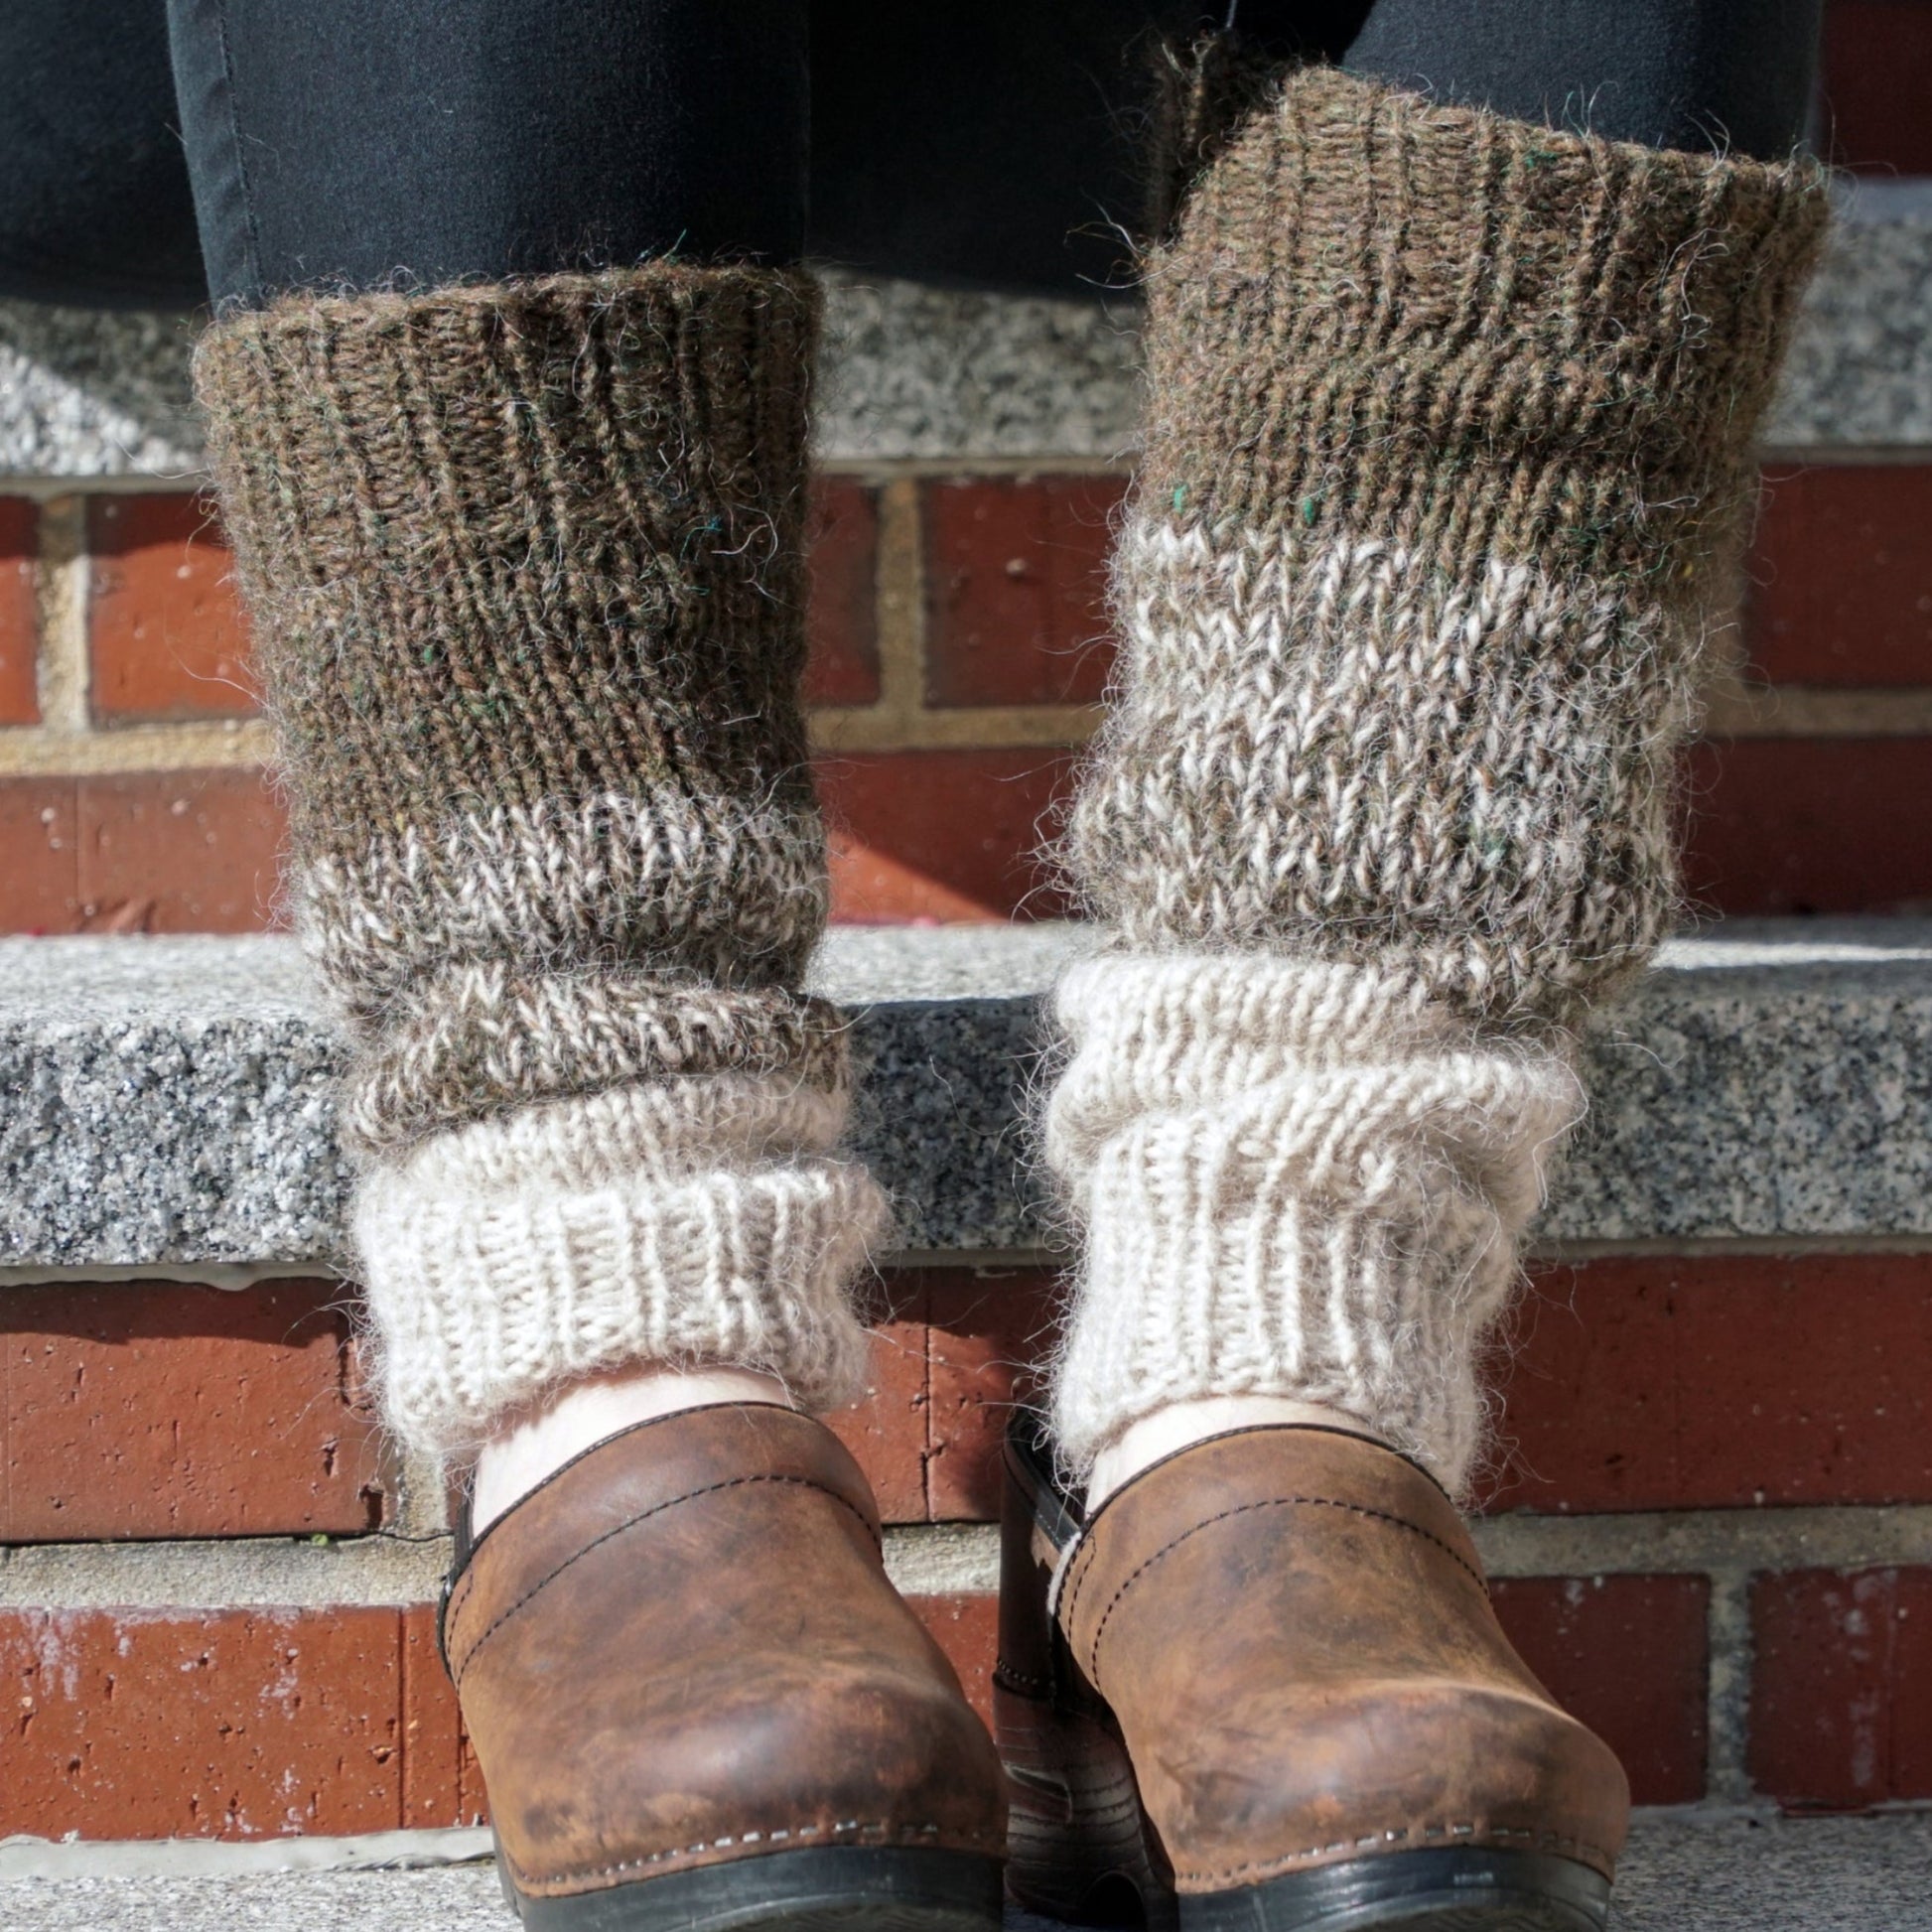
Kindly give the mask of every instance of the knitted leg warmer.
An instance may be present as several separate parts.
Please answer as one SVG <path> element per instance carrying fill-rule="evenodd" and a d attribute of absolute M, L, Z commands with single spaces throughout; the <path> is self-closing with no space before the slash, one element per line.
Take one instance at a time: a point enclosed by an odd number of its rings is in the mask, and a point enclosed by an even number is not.
<path fill-rule="evenodd" d="M 1693 667 L 1714 583 L 1743 532 L 1751 491 L 1749 444 L 1824 218 L 1818 171 L 1615 145 L 1428 102 L 1324 68 L 1278 74 L 1230 128 L 1192 131 L 1199 170 L 1148 264 L 1150 415 L 1142 472 L 1114 566 L 1122 657 L 1111 715 L 1068 825 L 1068 867 L 1117 946 L 1064 978 L 1056 1009 L 1072 1054 L 1046 1111 L 1046 1151 L 1088 1239 L 1054 1395 L 1062 1450 L 1079 1466 L 1133 1419 L 1180 1397 L 1266 1392 L 1341 1406 L 1460 1485 L 1480 1442 L 1477 1351 L 1516 1275 L 1516 1240 L 1581 1099 L 1569 1041 L 1587 1009 L 1638 971 L 1675 909 L 1671 769 L 1694 707 Z"/>
<path fill-rule="evenodd" d="M 475 1446 L 503 1412 L 577 1373 L 635 1360 L 744 1364 L 775 1373 L 812 1404 L 843 1400 L 864 1361 L 846 1283 L 882 1226 L 882 1200 L 863 1171 L 832 1158 L 848 1093 L 839 1016 L 795 990 L 824 918 L 823 854 L 796 692 L 802 657 L 800 528 L 815 291 L 796 274 L 659 264 L 632 271 L 405 296 L 297 298 L 216 324 L 197 358 L 223 513 L 279 737 L 291 811 L 295 920 L 352 1032 L 343 1120 L 364 1167 L 353 1221 L 390 1423 L 413 1446 L 448 1453 Z"/>

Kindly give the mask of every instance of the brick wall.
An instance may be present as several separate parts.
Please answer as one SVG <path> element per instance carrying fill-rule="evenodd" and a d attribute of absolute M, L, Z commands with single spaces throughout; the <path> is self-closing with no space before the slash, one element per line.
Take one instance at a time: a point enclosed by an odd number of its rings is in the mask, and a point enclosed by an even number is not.
<path fill-rule="evenodd" d="M 381 1564 L 437 1529 L 434 1509 L 376 1445 L 338 1301 L 322 1283 L 276 1280 L 236 1292 L 162 1282 L 19 1291 L 9 1305 L 0 1442 L 13 1473 L 0 1532 L 15 1547 L 0 1607 L 0 1676 L 12 1720 L 0 1747 L 0 1830 L 117 1836 L 355 1831 L 474 1820 L 484 1802 L 432 1642 L 428 1571 Z M 1924 1555 L 1932 1484 L 1932 1256 L 1614 1257 L 1541 1268 L 1516 1332 L 1482 1533 L 1504 1621 L 1538 1674 L 1622 1754 L 1640 1803 L 1768 1797 L 1797 1809 L 1932 1799 L 1932 1563 Z M 895 1270 L 868 1401 L 837 1419 L 913 1563 L 914 1598 L 984 1707 L 994 1643 L 989 1533 L 999 1505 L 998 1429 L 1051 1322 L 1051 1273 L 1032 1268 Z"/>
<path fill-rule="evenodd" d="M 849 920 L 1029 918 L 1062 911 L 1035 857 L 1103 689 L 1111 658 L 1102 606 L 1106 549 L 1125 480 L 1113 474 L 830 474 L 818 485 L 810 689 L 822 786 L 835 832 L 835 916 Z M 216 525 L 192 494 L 146 490 L 0 500 L 0 835 L 16 858 L 0 881 L 0 931 L 245 931 L 272 921 L 282 823 L 261 763 L 266 742 Z M 1721 914 L 1888 912 L 1932 908 L 1932 464 L 1886 459 L 1766 465 L 1765 508 L 1733 657 L 1714 674 L 1713 735 L 1689 760 L 1688 882 L 1699 905 Z"/>
<path fill-rule="evenodd" d="M 430 1601 L 444 1550 L 439 1497 L 374 1437 L 342 1288 L 299 1279 L 0 1282 L 0 1834 L 239 1837 L 462 1823 L 486 1806 L 434 1646 Z M 1500 1450 L 1479 1529 L 1503 1616 L 1536 1670 L 1621 1752 L 1643 1803 L 1765 1798 L 1799 1809 L 1932 1798 L 1932 1254 L 1841 1251 L 1589 1254 L 1543 1262 L 1503 1365 Z M 1108 667 L 1100 579 L 1124 478 L 1089 459 L 918 460 L 829 464 L 816 490 L 810 692 L 843 920 L 997 920 L 1058 911 L 1032 854 L 1093 719 Z M 248 931 L 272 919 L 282 828 L 218 531 L 183 485 L 18 477 L 0 497 L 0 931 Z M 1766 503 L 1739 631 L 1713 679 L 1714 736 L 1690 760 L 1689 876 L 1702 903 L 1725 914 L 1932 911 L 1932 446 L 1766 452 Z M 839 1420 L 893 1522 L 894 1562 L 979 1700 L 988 1692 L 997 1429 L 1050 1332 L 1055 1281 L 1038 1255 L 1003 1266 L 892 1269 L 869 1400 Z M 1868 175 L 1932 173 L 1923 104 L 1932 64 L 1932 7 L 1912 0 L 1833 0 L 1826 75 L 1836 153 Z"/>

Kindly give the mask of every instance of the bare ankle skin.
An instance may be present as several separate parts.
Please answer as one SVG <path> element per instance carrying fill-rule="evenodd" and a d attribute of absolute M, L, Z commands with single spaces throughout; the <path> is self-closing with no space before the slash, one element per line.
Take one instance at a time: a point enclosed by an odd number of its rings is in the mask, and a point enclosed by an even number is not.
<path fill-rule="evenodd" d="M 544 1402 L 519 1412 L 483 1449 L 477 1462 L 472 1499 L 473 1527 L 478 1533 L 574 1457 L 627 1427 L 686 1410 L 732 1403 L 761 1403 L 792 1407 L 784 1385 L 773 1376 L 741 1368 L 681 1369 L 634 1366 L 588 1377 L 572 1384 Z"/>
<path fill-rule="evenodd" d="M 1193 1399 L 1171 1404 L 1130 1424 L 1096 1458 L 1086 1493 L 1089 1512 L 1148 1467 L 1183 1449 L 1224 1434 L 1256 1427 L 1318 1427 L 1335 1429 L 1381 1442 L 1377 1433 L 1344 1411 L 1329 1406 L 1268 1396 L 1229 1396 Z"/>

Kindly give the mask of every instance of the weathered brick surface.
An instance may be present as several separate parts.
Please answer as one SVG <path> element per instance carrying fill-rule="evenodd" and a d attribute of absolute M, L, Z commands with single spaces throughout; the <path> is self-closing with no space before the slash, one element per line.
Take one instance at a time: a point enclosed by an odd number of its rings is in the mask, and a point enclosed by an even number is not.
<path fill-rule="evenodd" d="M 323 1611 L 246 1610 L 183 1613 L 0 1611 L 0 1687 L 9 1717 L 0 1744 L 0 1833 L 106 1838 L 171 1836 L 239 1838 L 363 1832 L 431 1821 L 424 1813 L 468 1796 L 461 1767 L 432 1761 L 452 1743 L 424 1675 L 442 1670 L 429 1647 L 404 1639 L 414 1611 L 346 1606 Z M 414 1816 L 407 1798 L 412 1787 L 422 1798 Z M 412 1751 L 431 1761 L 412 1767 Z"/>
<path fill-rule="evenodd" d="M 923 751 L 827 757 L 817 767 L 829 822 L 845 851 L 861 847 L 873 864 L 869 874 L 854 866 L 843 892 L 835 869 L 834 916 L 864 920 L 919 916 L 1051 917 L 1065 913 L 1064 901 L 1050 890 L 1035 856 L 1046 829 L 1044 820 L 1069 776 L 1070 755 L 1044 751 Z M 923 912 L 909 910 L 924 891 L 934 903 Z"/>
<path fill-rule="evenodd" d="M 1693 813 L 1684 869 L 1692 898 L 1708 910 L 1736 916 L 1932 910 L 1932 740 L 1907 738 L 1852 739 L 1793 738 L 1706 743 L 1689 759 Z"/>
<path fill-rule="evenodd" d="M 1932 1569 L 1880 1569 L 1850 1573 L 1808 1571 L 1760 1577 L 1752 1589 L 1753 1653 L 1749 1770 L 1754 1788 L 1794 1808 L 1849 1809 L 1879 1803 L 1932 1799 Z"/>
<path fill-rule="evenodd" d="M 1102 695 L 1112 655 L 1104 592 L 1112 522 L 1125 485 L 1118 477 L 1051 477 L 1034 480 L 936 482 L 924 491 L 927 598 L 927 701 L 940 706 L 1007 705 L 1096 701 Z"/>
<path fill-rule="evenodd" d="M 1752 668 L 1774 682 L 1856 686 L 1922 685 L 1932 678 L 1932 465 L 1820 466 L 1768 472 L 1748 597 L 1745 635 Z"/>
<path fill-rule="evenodd" d="M 927 1450 L 927 1338 L 922 1288 L 916 1280 L 893 1283 L 893 1310 L 875 1328 L 867 1394 L 858 1404 L 827 1419 L 854 1455 L 872 1485 L 884 1521 L 891 1523 L 918 1522 L 926 1518 L 925 1465 Z"/>
<path fill-rule="evenodd" d="M 810 530 L 809 651 L 804 693 L 808 704 L 849 706 L 875 703 L 880 693 L 880 673 L 876 603 L 878 516 L 876 492 L 847 479 L 820 479 L 813 485 Z"/>
<path fill-rule="evenodd" d="M 174 1283 L 59 1284 L 11 1289 L 0 1297 L 0 1542 L 362 1532 L 381 1521 L 387 1489 L 375 1430 L 354 1381 L 347 1316 L 335 1284 L 291 1280 L 231 1293 Z"/>
<path fill-rule="evenodd" d="M 1879 176 L 1932 174 L 1932 123 L 1924 109 L 1932 84 L 1932 10 L 1920 0 L 1830 0 L 1826 7 L 1821 66 L 1822 118 L 1830 155 L 1839 164 Z"/>
<path fill-rule="evenodd" d="M 1531 1669 L 1564 1707 L 1597 1732 L 1616 1752 L 1630 1778 L 1634 1800 L 1641 1804 L 1689 1803 L 1703 1797 L 1706 1784 L 1709 1586 L 1701 1576 L 1623 1576 L 1606 1578 L 1500 1580 L 1491 1587 L 1500 1621 Z"/>
<path fill-rule="evenodd" d="M 1932 1257 L 1913 1255 L 1619 1257 L 1537 1271 L 1514 1327 L 1487 1508 L 1545 1513 L 1932 1501 Z M 896 1521 L 991 1521 L 999 1514 L 999 1440 L 1012 1402 L 1031 1388 L 1053 1331 L 1059 1287 L 1051 1270 L 933 1269 L 896 1274 L 892 1358 L 877 1371 L 881 1406 L 848 1427 Z M 913 1386 L 914 1322 L 927 1322 L 925 1388 Z M 913 1455 L 924 1456 L 923 1492 L 914 1478 Z M 907 1426 L 915 1405 L 924 1413 L 923 1431 Z"/>
<path fill-rule="evenodd" d="M 198 496 L 172 493 L 99 496 L 88 501 L 90 702 L 94 718 L 103 723 L 245 716 L 259 709 L 248 666 L 245 621 L 228 576 L 231 559 L 218 527 Z"/>
<path fill-rule="evenodd" d="M 27 828 L 0 890 L 0 923 L 12 931 L 94 929 L 235 931 L 267 924 L 274 903 L 284 821 L 272 791 L 258 772 L 245 769 L 52 779 L 0 779 L 0 820 Z M 1709 910 L 1737 915 L 1924 910 L 1932 906 L 1932 741 L 1792 739 L 1708 744 L 1693 756 L 1694 818 L 1685 866 L 1693 897 Z M 1067 909 L 1037 857 L 1069 778 L 1073 755 L 1048 751 L 922 751 L 827 757 L 819 771 L 834 831 L 834 917 L 857 921 L 1059 916 Z M 58 820 L 78 803 L 81 840 L 69 859 Z"/>
<path fill-rule="evenodd" d="M 421 1603 L 400 1612 L 402 1656 L 402 1822 L 405 1827 L 436 1827 L 486 1821 L 486 1795 L 480 1766 L 462 1725 L 457 1697 L 437 1646 L 435 1605 Z"/>
<path fill-rule="evenodd" d="M 35 723 L 39 716 L 38 698 L 36 558 L 38 542 L 38 508 L 31 500 L 13 497 L 0 497 L 0 727 Z"/>
<path fill-rule="evenodd" d="M 70 933 L 79 923 L 76 784 L 72 779 L 58 777 L 0 778 L 0 933 Z"/>
<path fill-rule="evenodd" d="M 926 1505 L 935 1521 L 997 1521 L 1002 1500 L 1001 1441 L 1014 1402 L 1037 1391 L 1035 1367 L 1049 1346 L 1056 1304 L 1057 1278 L 1045 1270 L 932 1270 L 928 1276 L 930 1390 Z"/>
<path fill-rule="evenodd" d="M 861 841 L 848 830 L 832 827 L 827 840 L 831 921 L 846 924 L 926 924 L 999 923 L 1004 915 L 986 903 L 952 888 L 891 852 Z"/>
<path fill-rule="evenodd" d="M 1490 1509 L 1549 1513 L 1932 1501 L 1932 1256 L 1720 1256 L 1624 1257 L 1539 1271 L 1520 1314 L 1503 1396 L 1498 1471 L 1484 1500 Z M 275 1283 L 238 1294 L 156 1283 L 23 1288 L 0 1307 L 9 1381 L 0 1415 L 16 1482 L 0 1510 L 0 1540 L 353 1531 L 366 1526 L 382 1489 L 375 1448 L 345 1379 L 344 1319 L 328 1285 Z M 863 1465 L 889 1522 L 995 1520 L 1000 1507 L 1000 1437 L 1014 1400 L 1027 1398 L 1055 1325 L 1058 1287 L 1046 1269 L 895 1270 L 866 1401 L 832 1420 Z"/>
<path fill-rule="evenodd" d="M 1624 1257 L 1539 1271 L 1519 1312 L 1499 1434 L 1505 1459 L 1490 1506 L 1547 1512 L 1932 1500 L 1932 1255 L 1712 1256 L 1692 1258 Z"/>
<path fill-rule="evenodd" d="M 1692 758 L 1693 820 L 1686 867 L 1693 898 L 1712 911 L 1744 915 L 1911 910 L 1932 908 L 1932 739 L 1791 739 L 1729 742 L 1704 746 Z M 284 821 L 271 789 L 256 770 L 243 769 L 0 781 L 0 813 L 29 827 L 21 858 L 0 888 L 0 918 L 10 930 L 248 930 L 266 923 L 274 904 Z M 1046 750 L 927 750 L 826 757 L 818 767 L 834 833 L 834 916 L 852 921 L 1059 916 L 1067 909 L 1038 856 L 1069 778 L 1073 755 Z M 66 800 L 77 801 L 80 838 L 73 862 L 31 826 Z"/>
<path fill-rule="evenodd" d="M 907 1598 L 950 1661 L 973 1708 L 989 1725 L 992 1722 L 992 1672 L 998 1657 L 998 1599 L 992 1594 L 917 1595 Z"/>
<path fill-rule="evenodd" d="M 486 1793 L 436 1645 L 433 1605 L 399 1608 L 346 1606 L 321 1610 L 144 1611 L 0 1611 L 0 1690 L 11 1716 L 0 1735 L 0 1832 L 87 1838 L 213 1837 L 236 1839 L 443 1826 L 486 1821 Z M 997 1614 L 992 1595 L 931 1595 L 910 1600 L 955 1667 L 976 1710 L 989 1719 Z"/>
<path fill-rule="evenodd" d="M 14 1715 L 0 1740 L 0 1832 L 118 1837 L 309 1834 L 475 1822 L 486 1812 L 483 1785 L 435 1647 L 433 1609 L 0 1612 L 0 1689 Z M 1910 1621 L 1932 1615 L 1927 1573 L 1882 1573 L 1852 1579 L 1809 1576 L 1767 1580 L 1757 1588 L 1759 1680 L 1752 1707 L 1764 1728 L 1751 1760 L 1761 1786 L 1794 1803 L 1856 1804 L 1927 1794 L 1932 1687 L 1924 1646 L 1909 1648 Z M 1692 1802 L 1704 1792 L 1707 1587 L 1699 1577 L 1511 1580 L 1495 1587 L 1500 1616 L 1529 1663 L 1556 1696 L 1619 1751 L 1640 1803 Z M 912 1597 L 980 1713 L 988 1716 L 998 1608 L 991 1593 Z"/>
<path fill-rule="evenodd" d="M 82 777 L 76 783 L 79 839 L 76 890 L 82 918 L 91 928 L 162 932 L 232 932 L 259 929 L 270 922 L 278 892 L 278 861 L 286 832 L 280 804 L 261 772 L 247 768 Z"/>

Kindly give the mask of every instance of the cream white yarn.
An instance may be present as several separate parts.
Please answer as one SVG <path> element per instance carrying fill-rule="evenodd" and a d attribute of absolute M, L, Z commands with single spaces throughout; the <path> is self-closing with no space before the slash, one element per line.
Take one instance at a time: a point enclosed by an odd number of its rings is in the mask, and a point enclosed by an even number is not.
<path fill-rule="evenodd" d="M 369 1172 L 359 1188 L 353 1227 L 378 1347 L 378 1376 L 386 1418 L 412 1448 L 450 1455 L 473 1449 L 504 1413 L 577 1375 L 630 1361 L 745 1365 L 776 1374 L 803 1405 L 831 1408 L 862 1388 L 868 1347 L 846 1287 L 885 1232 L 885 1199 L 863 1168 L 829 1157 L 844 1122 L 844 1097 L 785 1079 L 719 1074 L 628 1088 L 537 1106 L 443 1133 Z"/>
<path fill-rule="evenodd" d="M 1118 951 L 1069 975 L 1056 1008 L 1073 1052 L 1046 1116 L 1046 1151 L 1086 1244 L 1052 1406 L 1062 1453 L 1079 1468 L 1134 1419 L 1183 1397 L 1263 1393 L 1339 1406 L 1417 1455 L 1452 1488 L 1465 1481 L 1482 1441 L 1479 1350 L 1517 1276 L 1516 1239 L 1538 1202 L 1543 1172 L 1582 1105 L 1567 1046 L 1576 1021 L 1642 965 L 1675 904 L 1668 768 L 1689 717 L 1693 635 L 1652 594 L 1487 557 L 1468 570 L 1349 531 L 1201 529 L 1143 507 L 1122 533 L 1112 586 L 1123 643 L 1119 685 L 1070 821 L 1065 857 L 1088 904 L 1114 927 Z"/>
<path fill-rule="evenodd" d="M 1060 1452 L 1078 1470 L 1129 1422 L 1181 1398 L 1259 1393 L 1289 1395 L 1345 1409 L 1424 1461 L 1452 1489 L 1464 1481 L 1481 1436 L 1478 1341 L 1516 1280 L 1516 1237 L 1542 1197 L 1543 1164 L 1581 1112 L 1581 1089 L 1570 1061 L 1551 1049 L 1481 1040 L 1408 973 L 1240 952 L 1104 955 L 1069 968 L 1056 990 L 1055 1016 L 1073 1050 L 1046 1107 L 1043 1146 L 1087 1238 L 1054 1384 L 1052 1416 Z"/>

